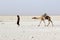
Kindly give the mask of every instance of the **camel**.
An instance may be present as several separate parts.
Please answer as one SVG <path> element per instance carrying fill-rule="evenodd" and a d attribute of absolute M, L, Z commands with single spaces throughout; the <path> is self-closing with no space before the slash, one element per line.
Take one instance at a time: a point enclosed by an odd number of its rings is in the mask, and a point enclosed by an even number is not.
<path fill-rule="evenodd" d="M 47 26 L 49 26 L 50 23 L 50 21 L 53 27 L 53 23 L 50 16 L 48 16 L 45 12 L 45 14 L 38 18 L 39 17 L 34 17 L 31 19 L 41 19 L 41 20 L 38 26 L 40 26 L 41 22 L 43 21 L 46 27 Z M 48 20 L 48 23 L 46 26 L 45 22 L 45 20 Z"/>

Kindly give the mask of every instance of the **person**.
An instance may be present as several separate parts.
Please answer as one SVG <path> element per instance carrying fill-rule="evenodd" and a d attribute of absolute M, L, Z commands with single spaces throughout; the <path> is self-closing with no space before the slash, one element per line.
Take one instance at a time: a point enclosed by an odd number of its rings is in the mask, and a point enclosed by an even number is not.
<path fill-rule="evenodd" d="M 18 14 L 17 16 L 17 24 L 19 27 L 20 23 L 19 25 L 20 19 L 20 18 Z"/>

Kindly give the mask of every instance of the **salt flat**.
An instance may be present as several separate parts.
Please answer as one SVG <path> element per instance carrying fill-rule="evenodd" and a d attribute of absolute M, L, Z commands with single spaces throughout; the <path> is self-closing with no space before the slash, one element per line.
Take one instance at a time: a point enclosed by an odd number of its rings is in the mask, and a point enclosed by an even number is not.
<path fill-rule="evenodd" d="M 51 23 L 48 27 L 45 27 L 43 22 L 42 21 L 41 26 L 38 27 L 37 24 L 38 26 L 40 18 L 39 20 L 34 20 L 33 21 L 32 16 L 21 16 L 20 25 L 19 27 L 16 23 L 17 18 L 15 17 L 17 16 L 0 16 L 0 40 L 60 40 L 60 16 L 52 16 L 51 15 L 54 26 L 52 27 Z"/>

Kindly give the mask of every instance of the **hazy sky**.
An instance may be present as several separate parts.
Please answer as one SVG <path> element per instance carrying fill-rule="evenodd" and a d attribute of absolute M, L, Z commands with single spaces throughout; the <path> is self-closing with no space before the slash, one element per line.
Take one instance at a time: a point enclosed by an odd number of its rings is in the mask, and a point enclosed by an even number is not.
<path fill-rule="evenodd" d="M 49 15 L 60 15 L 60 0 L 0 0 L 0 15 L 18 15 L 16 14 L 23 15 L 42 15 L 43 13 L 47 13 Z"/>

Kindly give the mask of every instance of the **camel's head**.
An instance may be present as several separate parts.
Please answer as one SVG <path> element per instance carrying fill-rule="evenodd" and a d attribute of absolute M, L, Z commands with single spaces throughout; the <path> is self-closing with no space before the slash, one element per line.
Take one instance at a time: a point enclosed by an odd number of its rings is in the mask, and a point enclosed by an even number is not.
<path fill-rule="evenodd" d="M 32 17 L 32 19 L 39 19 L 36 17 Z"/>

